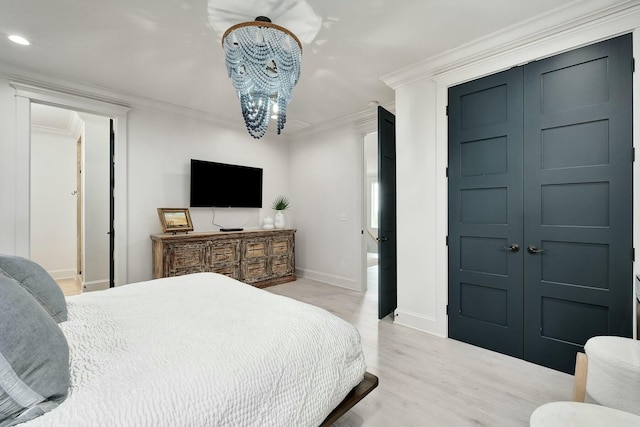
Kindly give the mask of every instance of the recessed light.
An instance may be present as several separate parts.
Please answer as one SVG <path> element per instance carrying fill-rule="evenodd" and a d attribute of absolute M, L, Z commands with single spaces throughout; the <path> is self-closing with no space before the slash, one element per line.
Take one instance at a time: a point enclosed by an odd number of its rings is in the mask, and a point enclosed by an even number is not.
<path fill-rule="evenodd" d="M 30 43 L 28 40 L 21 36 L 17 35 L 10 35 L 8 38 L 13 42 L 18 44 L 27 46 L 31 44 Z"/>

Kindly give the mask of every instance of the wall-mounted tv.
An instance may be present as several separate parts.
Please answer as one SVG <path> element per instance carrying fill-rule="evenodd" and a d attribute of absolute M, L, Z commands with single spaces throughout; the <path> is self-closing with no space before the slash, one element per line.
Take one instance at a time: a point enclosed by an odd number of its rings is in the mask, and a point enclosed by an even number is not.
<path fill-rule="evenodd" d="M 263 169 L 259 168 L 191 159 L 190 196 L 190 207 L 224 207 L 257 208 L 262 208 L 262 191 Z"/>

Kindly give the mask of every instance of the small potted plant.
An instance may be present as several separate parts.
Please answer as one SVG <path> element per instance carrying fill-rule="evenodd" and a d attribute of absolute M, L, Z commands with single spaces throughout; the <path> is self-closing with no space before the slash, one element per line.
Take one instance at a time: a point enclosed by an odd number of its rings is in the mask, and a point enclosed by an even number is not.
<path fill-rule="evenodd" d="M 285 227 L 285 221 L 284 216 L 282 212 L 290 207 L 290 202 L 287 196 L 281 195 L 274 200 L 272 205 L 272 209 L 276 210 L 276 213 L 274 223 L 275 228 L 280 228 L 280 229 Z"/>

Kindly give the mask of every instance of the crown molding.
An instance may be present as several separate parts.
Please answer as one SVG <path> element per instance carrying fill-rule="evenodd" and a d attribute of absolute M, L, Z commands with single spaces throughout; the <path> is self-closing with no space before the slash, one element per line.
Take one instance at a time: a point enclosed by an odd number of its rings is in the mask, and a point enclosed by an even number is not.
<path fill-rule="evenodd" d="M 231 124 L 226 121 L 214 117 L 209 113 L 149 98 L 137 97 L 115 93 L 107 89 L 78 82 L 73 82 L 54 77 L 41 75 L 0 61 L 0 77 L 6 78 L 17 91 L 21 91 L 23 96 L 27 96 L 33 92 L 41 94 L 49 92 L 53 92 L 79 99 L 89 99 L 95 102 L 100 102 L 116 108 L 120 107 L 125 111 L 134 108 L 139 108 L 184 116 L 208 122 L 218 127 L 246 135 L 246 129 L 243 124 Z M 352 126 L 365 133 L 376 130 L 377 116 L 374 108 L 334 120 L 322 123 L 279 135 L 271 129 L 267 133 L 267 137 L 282 139 L 287 141 L 326 131 L 337 127 Z M 389 110 L 395 110 L 395 102 L 391 102 L 384 105 Z"/>
<path fill-rule="evenodd" d="M 45 76 L 20 67 L 0 61 L 0 77 L 3 77 L 10 81 L 14 87 L 18 86 L 35 91 L 50 91 L 72 96 L 87 98 L 92 100 L 125 107 L 129 106 L 124 97 L 115 95 L 109 91 L 98 87 L 76 82 L 76 83 L 51 76 Z"/>
<path fill-rule="evenodd" d="M 69 121 L 68 128 L 72 136 L 77 140 L 81 135 L 83 130 L 84 122 L 82 118 L 75 111 L 71 113 Z"/>
<path fill-rule="evenodd" d="M 31 130 L 35 132 L 45 133 L 54 135 L 70 137 L 74 135 L 67 129 L 63 129 L 55 127 L 31 124 Z"/>
<path fill-rule="evenodd" d="M 70 81 L 50 76 L 46 76 L 0 61 L 0 76 L 9 80 L 14 88 L 26 91 L 32 91 L 40 93 L 53 92 L 77 98 L 84 98 L 129 110 L 133 108 L 138 108 L 180 115 L 189 117 L 209 122 L 219 127 L 230 130 L 245 133 L 246 129 L 240 125 L 233 125 L 223 120 L 214 117 L 209 113 L 166 102 L 143 97 L 139 97 L 117 93 L 107 89 L 79 82 Z"/>
<path fill-rule="evenodd" d="M 519 49 L 524 49 L 539 40 L 552 37 L 579 27 L 591 24 L 597 21 L 616 19 L 631 19 L 630 14 L 635 14 L 640 10 L 640 6 L 637 0 L 575 0 L 565 5 L 470 42 L 459 47 L 425 59 L 412 65 L 386 75 L 381 78 L 387 85 L 394 89 L 483 60 L 492 57 Z"/>
<path fill-rule="evenodd" d="M 292 140 L 296 140 L 327 131 L 339 128 L 352 127 L 358 132 L 363 134 L 377 131 L 377 108 L 370 108 L 370 109 L 316 125 L 314 125 L 296 132 L 292 132 L 288 137 Z M 384 108 L 395 113 L 395 100 L 381 105 Z"/>
<path fill-rule="evenodd" d="M 51 85 L 45 82 L 36 82 L 27 80 L 23 78 L 9 80 L 9 85 L 16 90 L 16 96 L 31 99 L 37 99 L 39 103 L 46 105 L 57 106 L 64 106 L 59 103 L 65 102 L 82 111 L 99 113 L 109 115 L 116 117 L 125 116 L 130 108 L 124 104 L 116 102 L 112 99 L 106 100 L 89 92 L 80 93 L 76 91 L 72 91 L 65 87 Z"/>
<path fill-rule="evenodd" d="M 84 122 L 75 111 L 72 111 L 64 128 L 58 127 L 35 124 L 31 123 L 31 129 L 32 131 L 70 137 L 77 139 L 81 134 Z"/>

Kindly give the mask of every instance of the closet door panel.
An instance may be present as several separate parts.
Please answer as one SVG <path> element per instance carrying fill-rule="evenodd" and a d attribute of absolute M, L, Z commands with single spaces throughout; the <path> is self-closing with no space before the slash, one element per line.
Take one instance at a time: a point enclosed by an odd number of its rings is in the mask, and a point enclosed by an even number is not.
<path fill-rule="evenodd" d="M 522 253 L 520 249 L 522 237 L 522 69 L 514 69 L 451 88 L 449 94 L 449 337 L 521 358 L 523 351 L 522 270 Z"/>
<path fill-rule="evenodd" d="M 573 372 L 576 351 L 582 350 L 587 339 L 595 335 L 611 335 L 632 336 L 632 209 L 631 34 L 586 47 L 524 66 L 524 247 L 534 246 L 537 250 L 524 252 L 525 359 L 567 372 Z"/>

